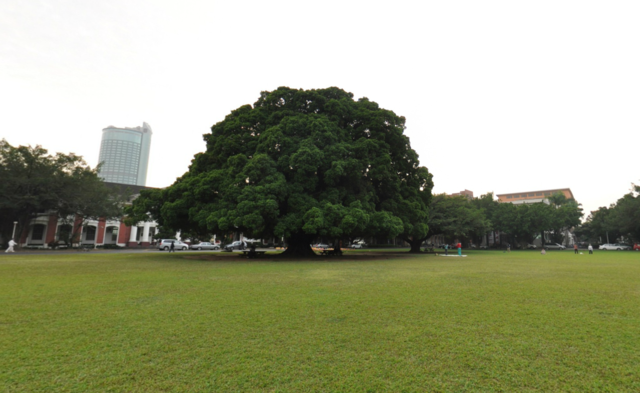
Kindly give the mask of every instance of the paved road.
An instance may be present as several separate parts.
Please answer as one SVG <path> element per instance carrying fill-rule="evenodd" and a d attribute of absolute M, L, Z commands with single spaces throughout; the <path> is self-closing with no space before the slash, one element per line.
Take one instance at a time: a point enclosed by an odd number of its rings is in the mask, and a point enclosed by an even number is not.
<path fill-rule="evenodd" d="M 16 253 L 9 253 L 1 252 L 0 255 L 4 256 L 17 255 L 50 255 L 73 254 L 107 254 L 152 253 L 164 253 L 167 251 L 161 251 L 155 248 L 151 249 L 124 248 L 126 249 L 90 249 L 89 251 L 77 250 L 43 250 L 21 249 L 16 249 Z M 214 253 L 225 252 L 220 250 L 204 250 L 200 251 L 194 250 L 188 250 L 184 251 L 180 250 L 176 250 L 176 253 L 182 253 L 186 252 L 195 253 Z M 274 249 L 256 249 L 256 251 L 279 251 Z M 240 250 L 235 250 L 231 252 L 240 254 Z"/>

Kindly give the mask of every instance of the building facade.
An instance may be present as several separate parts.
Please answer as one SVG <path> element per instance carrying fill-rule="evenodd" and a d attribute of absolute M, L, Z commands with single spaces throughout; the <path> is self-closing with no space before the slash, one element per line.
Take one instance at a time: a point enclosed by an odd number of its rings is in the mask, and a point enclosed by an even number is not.
<path fill-rule="evenodd" d="M 99 161 L 101 165 L 99 172 L 99 176 L 108 182 L 131 185 L 145 186 L 146 182 L 151 140 L 152 132 L 151 128 L 147 123 L 143 123 L 143 127 L 127 128 L 121 128 L 110 126 L 102 130 L 102 138 L 100 150 Z"/>
<path fill-rule="evenodd" d="M 455 193 L 449 194 L 449 196 L 464 196 L 471 200 L 472 198 L 473 200 L 474 196 L 473 191 L 472 191 L 465 189 L 465 190 Z"/>
<path fill-rule="evenodd" d="M 98 247 L 108 245 L 116 245 L 120 247 L 132 247 L 136 246 L 147 247 L 154 243 L 154 236 L 156 232 L 156 222 L 141 222 L 134 226 L 128 226 L 121 220 L 107 220 L 103 218 L 98 220 L 88 220 L 84 222 L 78 217 L 72 217 L 66 220 L 61 220 L 55 212 L 40 214 L 29 222 L 29 226 L 22 233 L 17 244 L 23 247 L 40 248 L 46 249 L 62 246 L 71 246 Z M 73 237 L 71 245 L 62 240 L 67 238 L 70 232 L 75 230 L 78 232 Z"/>
<path fill-rule="evenodd" d="M 567 199 L 575 199 L 570 189 L 568 188 L 561 189 L 556 189 L 537 191 L 520 192 L 516 193 L 501 194 L 497 194 L 498 202 L 505 203 L 521 204 L 526 203 L 538 203 L 543 202 L 548 203 L 548 197 L 549 197 L 559 192 L 565 195 Z"/>
<path fill-rule="evenodd" d="M 22 230 L 19 236 L 18 244 L 23 247 L 40 248 L 55 248 L 60 246 L 73 247 L 102 247 L 111 245 L 121 247 L 148 247 L 154 244 L 158 225 L 155 221 L 140 222 L 132 226 L 125 225 L 124 217 L 111 219 L 101 218 L 84 220 L 80 216 L 61 218 L 56 211 L 41 212 L 31 219 L 27 227 Z M 111 183 L 104 183 L 111 189 L 122 195 L 129 196 L 128 204 L 139 196 L 141 190 L 149 188 L 140 186 Z"/>

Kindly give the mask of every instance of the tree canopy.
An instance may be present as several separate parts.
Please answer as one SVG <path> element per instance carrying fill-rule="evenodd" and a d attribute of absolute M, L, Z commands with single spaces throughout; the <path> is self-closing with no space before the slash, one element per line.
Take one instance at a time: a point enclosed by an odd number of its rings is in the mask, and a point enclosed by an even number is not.
<path fill-rule="evenodd" d="M 616 202 L 608 207 L 600 207 L 597 211 L 592 211 L 585 222 L 579 229 L 579 234 L 585 239 L 591 242 L 598 243 L 608 241 L 614 242 L 618 239 L 624 238 L 631 239 L 636 242 L 640 242 L 640 186 L 633 184 L 631 190 Z"/>
<path fill-rule="evenodd" d="M 245 105 L 233 111 L 204 135 L 207 151 L 195 155 L 187 172 L 168 188 L 156 191 L 144 191 L 128 211 L 134 219 L 143 219 L 148 212 L 164 226 L 179 230 L 219 233 L 239 231 L 250 237 L 284 237 L 288 244 L 288 253 L 311 254 L 309 245 L 314 238 L 320 236 L 336 240 L 364 236 L 402 236 L 410 241 L 421 242 L 428 233 L 428 209 L 433 185 L 431 173 L 419 164 L 418 156 L 404 133 L 405 119 L 365 98 L 354 100 L 353 95 L 335 87 L 315 90 L 299 90 L 281 87 L 272 92 L 263 92 L 253 106 Z"/>
<path fill-rule="evenodd" d="M 474 239 L 479 242 L 482 236 L 489 229 L 490 224 L 484 211 L 480 208 L 475 203 L 464 196 L 449 196 L 443 193 L 433 196 L 430 207 L 429 226 L 430 235 L 442 234 L 447 241 Z"/>
<path fill-rule="evenodd" d="M 3 139 L 0 143 L 0 213 L 0 233 L 3 239 L 11 238 L 14 220 L 19 223 L 16 233 L 20 233 L 32 217 L 41 212 L 56 212 L 63 220 L 71 216 L 79 215 L 84 218 L 117 217 L 122 214 L 120 199 L 110 191 L 97 175 L 97 169 L 93 169 L 86 164 L 81 157 L 72 153 L 67 155 L 60 153 L 51 156 L 47 150 L 39 146 L 13 146 Z"/>
<path fill-rule="evenodd" d="M 562 243 L 566 232 L 570 228 L 579 225 L 582 214 L 582 208 L 575 200 L 566 198 L 561 192 L 548 197 L 549 203 L 518 204 L 504 203 L 497 203 L 496 208 L 491 210 L 492 214 L 491 219 L 493 229 L 501 232 L 507 235 L 513 243 L 532 242 L 539 235 L 544 246 L 545 240 L 545 232 L 550 236 L 552 241 Z"/>

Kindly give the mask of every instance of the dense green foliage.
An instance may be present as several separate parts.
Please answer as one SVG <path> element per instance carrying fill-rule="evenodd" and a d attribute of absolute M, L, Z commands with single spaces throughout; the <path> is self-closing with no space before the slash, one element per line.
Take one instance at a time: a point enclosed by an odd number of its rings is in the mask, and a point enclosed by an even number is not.
<path fill-rule="evenodd" d="M 485 212 L 474 203 L 464 196 L 448 196 L 445 194 L 439 194 L 433 196 L 430 206 L 429 227 L 430 235 L 444 235 L 446 241 L 451 242 L 457 240 L 464 242 L 472 240 L 479 244 L 479 238 L 489 230 L 490 222 Z"/>
<path fill-rule="evenodd" d="M 458 240 L 480 244 L 484 235 L 491 231 L 502 234 L 506 238 L 506 242 L 516 245 L 525 246 L 539 236 L 544 240 L 546 232 L 552 241 L 562 242 L 564 235 L 568 229 L 579 225 L 582 214 L 582 209 L 574 200 L 570 200 L 560 193 L 549 197 L 549 204 L 545 203 L 523 204 L 500 203 L 495 200 L 492 192 L 470 200 L 462 196 L 448 196 L 444 194 L 434 196 L 430 206 L 429 229 L 431 235 L 444 235 L 446 241 L 450 242 Z"/>
<path fill-rule="evenodd" d="M 549 204 L 544 203 L 522 204 L 500 203 L 493 210 L 491 220 L 495 229 L 507 235 L 513 244 L 534 242 L 532 240 L 540 235 L 543 245 L 545 241 L 545 231 L 553 242 L 563 243 L 567 229 L 580 225 L 580 219 L 582 215 L 582 209 L 575 200 L 566 198 L 563 194 L 558 193 L 549 197 Z"/>
<path fill-rule="evenodd" d="M 122 214 L 120 199 L 108 189 L 97 175 L 97 171 L 87 166 L 81 157 L 72 153 L 67 155 L 60 153 L 49 155 L 46 149 L 39 146 L 34 147 L 26 146 L 13 147 L 5 140 L 0 140 L 0 218 L 0 233 L 3 239 L 11 238 L 14 220 L 19 223 L 16 238 L 32 217 L 39 212 L 54 211 L 63 220 L 69 220 L 68 224 L 73 224 L 75 215 L 85 218 L 118 217 Z M 70 230 L 69 235 L 73 236 L 74 232 Z"/>
<path fill-rule="evenodd" d="M 623 237 L 628 238 L 636 242 L 640 242 L 640 186 L 636 185 L 632 185 L 631 191 L 609 207 L 600 207 L 598 210 L 591 212 L 587 219 L 578 232 L 583 238 L 594 243 L 606 242 L 608 240 L 614 242 Z"/>
<path fill-rule="evenodd" d="M 129 211 L 133 220 L 141 220 L 148 213 L 165 227 L 192 233 L 216 233 L 243 232 L 246 236 L 258 238 L 284 237 L 288 244 L 288 251 L 294 254 L 312 253 L 309 244 L 317 237 L 335 240 L 366 236 L 401 237 L 420 245 L 428 234 L 428 208 L 433 184 L 428 169 L 419 165 L 418 157 L 404 134 L 405 119 L 365 98 L 354 101 L 353 95 L 337 88 L 314 90 L 298 90 L 282 87 L 272 92 L 263 92 L 255 104 L 240 107 L 212 127 L 210 134 L 203 135 L 207 145 L 206 151 L 195 156 L 188 171 L 171 186 L 163 190 L 143 193 Z"/>
<path fill-rule="evenodd" d="M 24 255 L 4 256 L 0 271 L 0 392 L 201 392 L 205 391 L 282 392 L 350 392 L 354 391 L 431 392 L 594 392 L 640 392 L 640 303 L 637 278 L 640 274 L 637 252 L 597 252 L 593 255 L 574 255 L 572 251 L 550 253 L 470 251 L 467 258 L 445 258 L 432 255 L 382 254 L 377 258 L 354 252 L 339 260 L 313 261 L 246 262 L 233 255 L 178 253 Z"/>

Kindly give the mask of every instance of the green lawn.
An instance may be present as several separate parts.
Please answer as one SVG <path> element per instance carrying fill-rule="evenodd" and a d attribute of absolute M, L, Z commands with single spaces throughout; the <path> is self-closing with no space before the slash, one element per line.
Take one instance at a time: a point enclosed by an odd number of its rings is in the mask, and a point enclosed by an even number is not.
<path fill-rule="evenodd" d="M 309 261 L 244 260 L 230 254 L 180 253 L 22 255 L 0 255 L 0 391 L 46 392 L 278 391 L 453 391 L 575 391 L 640 391 L 640 252 L 597 252 L 593 255 L 574 255 L 572 251 L 553 251 L 542 257 L 538 252 L 466 252 L 468 258 L 446 258 L 433 255 L 408 256 L 384 252 L 373 258 L 354 250 L 344 258 Z"/>

